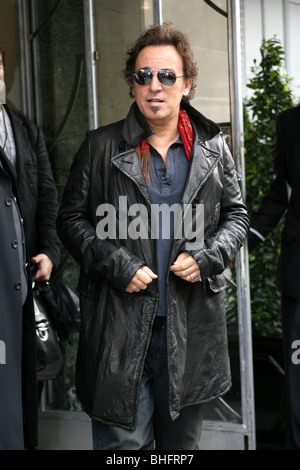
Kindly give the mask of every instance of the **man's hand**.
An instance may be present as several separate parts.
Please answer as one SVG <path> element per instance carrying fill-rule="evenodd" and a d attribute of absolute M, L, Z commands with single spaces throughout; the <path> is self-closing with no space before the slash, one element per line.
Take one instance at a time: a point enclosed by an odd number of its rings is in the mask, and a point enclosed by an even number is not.
<path fill-rule="evenodd" d="M 35 265 L 31 267 L 31 271 L 35 281 L 38 282 L 44 281 L 48 281 L 50 278 L 53 266 L 53 262 L 52 261 L 47 255 L 43 254 L 39 254 L 34 257 L 33 257 L 31 261 Z"/>
<path fill-rule="evenodd" d="M 171 271 L 177 276 L 186 281 L 193 283 L 201 280 L 199 267 L 196 261 L 193 256 L 186 252 L 182 252 L 177 258 L 176 260 L 170 268 Z"/>
<path fill-rule="evenodd" d="M 126 291 L 127 293 L 131 293 L 138 292 L 141 290 L 145 290 L 152 281 L 158 277 L 151 269 L 144 265 L 136 272 L 129 285 L 127 286 Z"/>

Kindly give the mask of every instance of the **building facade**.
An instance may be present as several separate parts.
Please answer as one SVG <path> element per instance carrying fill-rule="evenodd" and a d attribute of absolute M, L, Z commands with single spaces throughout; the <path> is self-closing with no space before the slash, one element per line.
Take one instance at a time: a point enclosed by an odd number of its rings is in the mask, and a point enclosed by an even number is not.
<path fill-rule="evenodd" d="M 250 69 L 255 59 L 259 60 L 259 49 L 263 36 L 267 39 L 276 34 L 286 50 L 286 63 L 288 74 L 294 78 L 293 86 L 296 96 L 300 97 L 300 62 L 297 56 L 297 46 L 300 42 L 300 0 L 188 0 L 184 2 L 166 0 L 0 0 L 0 39 L 6 51 L 6 73 L 7 103 L 32 119 L 41 127 L 44 133 L 59 194 L 63 191 L 73 157 L 88 130 L 124 118 L 131 103 L 128 87 L 122 76 L 125 48 L 150 24 L 170 21 L 190 35 L 199 72 L 195 97 L 192 104 L 209 118 L 219 123 L 228 136 L 231 145 L 233 123 L 237 118 L 233 104 L 236 82 L 233 78 L 232 63 L 232 42 L 238 42 L 239 70 L 243 96 L 247 94 L 246 84 L 250 77 Z M 75 336 L 73 343 L 63 345 L 65 362 L 61 375 L 45 387 L 40 422 L 40 439 L 42 448 L 91 448 L 89 421 L 81 411 L 73 386 L 76 342 Z M 241 353 L 239 348 L 231 350 L 235 382 L 232 391 L 221 400 L 207 407 L 204 431 L 203 448 L 245 449 L 255 447 L 253 436 L 253 396 L 248 396 L 246 391 L 252 379 L 250 368 L 245 366 L 251 355 L 251 345 Z M 63 249 L 62 263 L 57 277 L 75 290 L 79 269 Z M 237 11 L 240 37 L 233 39 L 232 18 Z M 247 274 L 247 260 L 242 259 L 239 270 L 241 279 Z M 250 319 L 241 317 L 236 322 L 243 323 L 241 328 L 251 334 L 249 327 L 244 325 Z"/>

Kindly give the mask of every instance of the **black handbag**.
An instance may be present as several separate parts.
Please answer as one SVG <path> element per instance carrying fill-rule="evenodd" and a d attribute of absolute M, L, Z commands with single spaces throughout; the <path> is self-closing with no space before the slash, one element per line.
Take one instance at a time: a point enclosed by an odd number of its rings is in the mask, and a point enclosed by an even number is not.
<path fill-rule="evenodd" d="M 35 315 L 37 339 L 37 370 L 38 380 L 46 380 L 53 379 L 61 369 L 63 362 L 63 358 L 60 345 L 60 341 L 69 341 L 72 334 L 78 332 L 80 328 L 80 317 L 79 298 L 69 287 L 62 283 L 51 284 L 48 282 L 35 283 L 33 290 Z"/>
<path fill-rule="evenodd" d="M 80 331 L 80 315 L 79 298 L 68 286 L 62 283 L 54 283 L 44 282 L 37 285 L 40 295 L 45 305 L 53 323 L 54 327 L 57 332 L 59 339 L 65 341 L 69 341 L 72 334 Z"/>
<path fill-rule="evenodd" d="M 37 360 L 37 377 L 39 381 L 54 379 L 60 370 L 63 364 L 63 358 L 57 334 L 47 310 L 45 303 L 40 295 L 38 290 L 34 289 L 33 292 L 34 312 L 35 316 L 36 336 Z"/>

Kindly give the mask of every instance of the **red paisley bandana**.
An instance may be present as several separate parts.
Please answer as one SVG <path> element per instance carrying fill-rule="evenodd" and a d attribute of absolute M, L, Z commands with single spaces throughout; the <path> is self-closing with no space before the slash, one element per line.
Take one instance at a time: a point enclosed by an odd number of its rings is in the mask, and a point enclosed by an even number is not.
<path fill-rule="evenodd" d="M 191 153 L 193 142 L 193 129 L 189 118 L 186 112 L 182 108 L 180 109 L 178 125 L 179 130 L 184 146 L 185 150 L 188 160 L 190 160 Z"/>
<path fill-rule="evenodd" d="M 193 142 L 193 129 L 189 118 L 186 112 L 183 108 L 180 108 L 179 116 L 178 125 L 179 132 L 182 139 L 185 150 L 188 160 L 190 160 L 191 153 Z M 152 180 L 151 169 L 150 150 L 146 140 L 142 140 L 135 148 L 137 154 L 139 158 L 143 171 L 145 178 L 147 186 L 149 182 L 149 173 Z"/>

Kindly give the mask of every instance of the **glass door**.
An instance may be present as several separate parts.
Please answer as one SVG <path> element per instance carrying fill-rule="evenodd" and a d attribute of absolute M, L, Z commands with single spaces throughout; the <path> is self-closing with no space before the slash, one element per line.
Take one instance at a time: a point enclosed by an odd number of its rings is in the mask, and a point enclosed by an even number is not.
<path fill-rule="evenodd" d="M 125 117 L 132 101 L 129 97 L 127 85 L 121 76 L 124 65 L 125 48 L 150 24 L 170 21 L 190 36 L 199 72 L 196 92 L 192 105 L 221 126 L 235 159 L 243 194 L 244 188 L 242 127 L 241 67 L 239 62 L 241 57 L 239 28 L 240 18 L 239 1 L 231 0 L 206 1 L 192 0 L 185 2 L 170 0 L 153 1 L 137 0 L 86 0 L 93 11 L 94 44 L 97 56 L 95 67 L 95 87 L 97 91 L 97 108 L 96 121 L 99 126 Z M 203 448 L 247 449 L 255 447 L 251 333 L 247 249 L 243 247 L 236 260 L 235 266 L 226 270 L 227 286 L 227 310 L 229 345 L 233 382 L 233 387 L 225 396 L 205 405 L 204 433 L 200 443 Z"/>
<path fill-rule="evenodd" d="M 241 69 L 239 61 L 241 56 L 239 28 L 240 15 L 239 2 L 223 0 L 213 1 L 204 1 L 191 0 L 187 3 L 178 2 L 175 9 L 173 0 L 162 0 L 162 21 L 171 21 L 174 25 L 183 30 L 190 36 L 198 68 L 198 80 L 195 97 L 191 103 L 205 115 L 220 125 L 235 159 L 243 193 L 244 189 L 242 131 L 242 98 L 240 93 L 241 83 L 240 75 Z M 201 448 L 247 449 L 255 447 L 254 428 L 254 411 L 252 378 L 250 305 L 248 291 L 247 247 L 243 247 L 233 267 L 226 269 L 227 288 L 226 297 L 228 336 L 233 385 L 230 391 L 224 396 L 213 401 L 205 406 L 204 432 L 200 444 Z"/>

